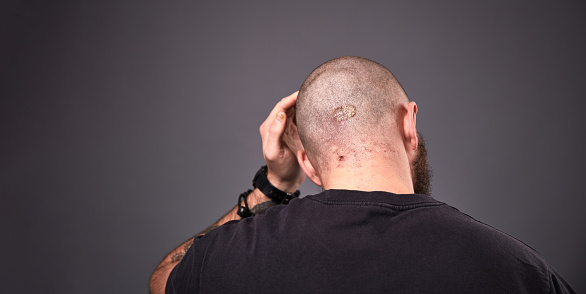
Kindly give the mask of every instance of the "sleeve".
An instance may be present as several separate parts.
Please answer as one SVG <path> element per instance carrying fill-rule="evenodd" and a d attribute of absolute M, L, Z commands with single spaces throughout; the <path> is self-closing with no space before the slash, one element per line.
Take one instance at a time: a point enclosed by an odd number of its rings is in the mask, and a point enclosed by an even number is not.
<path fill-rule="evenodd" d="M 166 294 L 195 293 L 199 293 L 200 278 L 203 262 L 208 247 L 215 234 L 214 230 L 203 236 L 199 236 L 195 238 L 193 244 L 186 253 L 181 262 L 177 264 L 170 274 L 166 284 L 165 291 Z"/>

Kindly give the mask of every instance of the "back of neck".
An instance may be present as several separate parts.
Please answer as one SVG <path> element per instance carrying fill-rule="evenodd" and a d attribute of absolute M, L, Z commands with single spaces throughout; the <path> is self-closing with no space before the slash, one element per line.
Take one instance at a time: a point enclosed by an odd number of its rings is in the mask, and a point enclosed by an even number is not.
<path fill-rule="evenodd" d="M 378 160 L 374 158 L 366 161 L 359 161 L 346 164 L 333 166 L 323 173 L 321 178 L 324 189 L 339 189 L 369 191 L 384 191 L 399 194 L 410 194 L 414 192 L 411 177 L 410 165 L 396 164 L 401 161 Z"/>

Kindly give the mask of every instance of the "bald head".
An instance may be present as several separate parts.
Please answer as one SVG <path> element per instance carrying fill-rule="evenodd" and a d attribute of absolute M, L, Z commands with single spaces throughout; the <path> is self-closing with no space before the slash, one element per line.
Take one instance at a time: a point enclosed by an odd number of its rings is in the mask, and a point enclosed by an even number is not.
<path fill-rule="evenodd" d="M 316 164 L 317 169 L 322 169 L 335 164 L 349 163 L 369 155 L 374 149 L 392 153 L 393 142 L 400 142 L 398 114 L 402 106 L 407 106 L 409 101 L 402 87 L 392 73 L 382 65 L 361 57 L 347 56 L 331 60 L 316 68 L 307 78 L 302 85 L 298 97 L 296 109 L 296 117 L 299 134 L 309 159 Z"/>

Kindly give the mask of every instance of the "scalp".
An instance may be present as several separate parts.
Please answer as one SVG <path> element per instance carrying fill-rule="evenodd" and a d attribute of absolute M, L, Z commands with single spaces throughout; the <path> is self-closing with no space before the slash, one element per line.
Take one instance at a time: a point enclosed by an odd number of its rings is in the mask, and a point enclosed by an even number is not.
<path fill-rule="evenodd" d="M 360 159 L 373 145 L 386 145 L 396 132 L 397 124 L 397 112 L 400 105 L 408 103 L 408 99 L 403 89 L 395 77 L 388 69 L 376 62 L 358 56 L 346 56 L 331 60 L 319 66 L 307 77 L 300 89 L 296 109 L 296 117 L 299 134 L 310 160 L 318 162 L 318 166 L 327 166 L 334 156 L 343 159 L 350 158 Z"/>

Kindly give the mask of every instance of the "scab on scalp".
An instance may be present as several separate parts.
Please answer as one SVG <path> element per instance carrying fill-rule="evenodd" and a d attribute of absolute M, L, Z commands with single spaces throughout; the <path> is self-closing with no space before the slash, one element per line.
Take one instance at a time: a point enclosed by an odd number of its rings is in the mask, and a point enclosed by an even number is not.
<path fill-rule="evenodd" d="M 346 105 L 335 108 L 332 114 L 333 119 L 338 122 L 346 120 L 356 115 L 356 107 L 352 105 Z"/>

